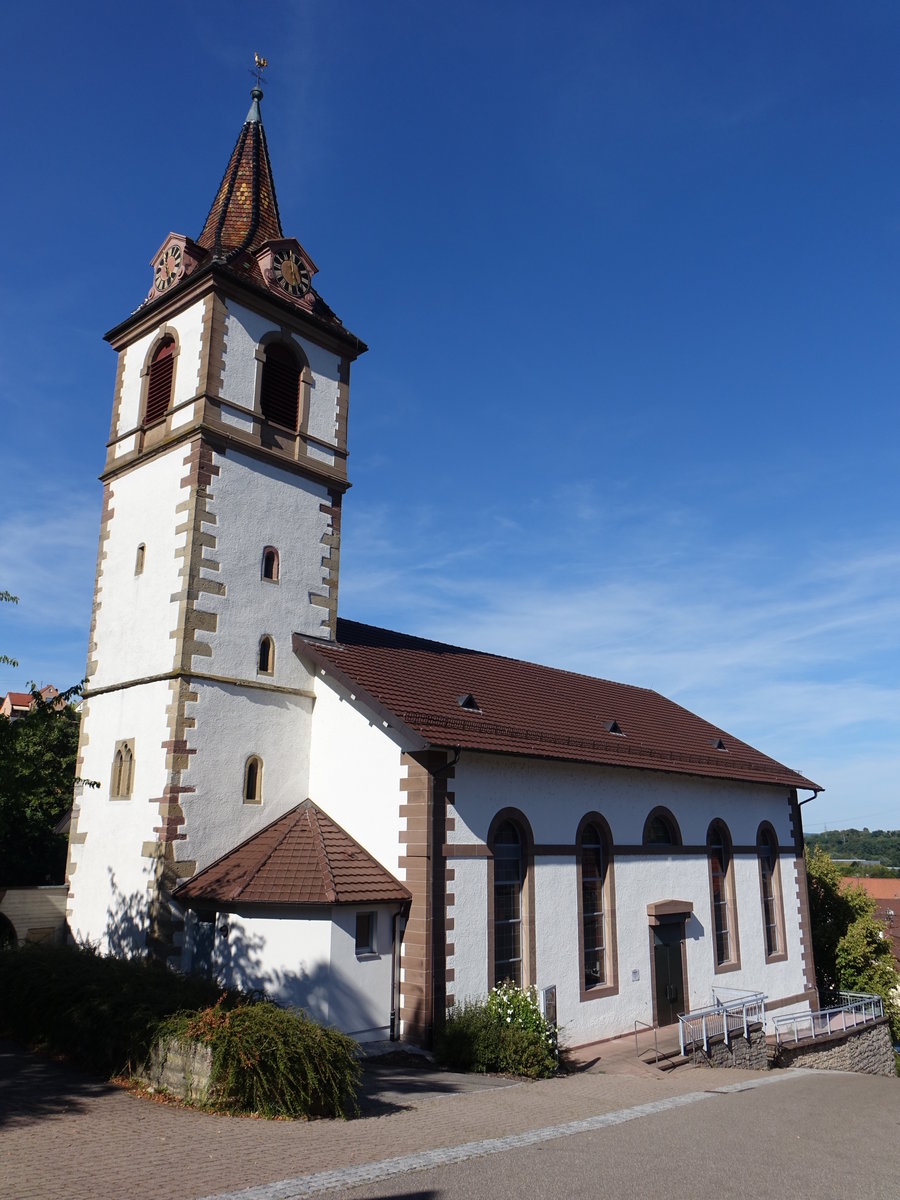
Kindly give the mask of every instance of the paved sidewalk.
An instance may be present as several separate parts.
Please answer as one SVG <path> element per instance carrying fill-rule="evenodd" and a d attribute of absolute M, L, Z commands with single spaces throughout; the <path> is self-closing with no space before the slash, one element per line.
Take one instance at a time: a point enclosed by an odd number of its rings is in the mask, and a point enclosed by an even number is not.
<path fill-rule="evenodd" d="M 690 1070 L 636 1076 L 588 1073 L 533 1083 L 455 1075 L 411 1067 L 383 1068 L 381 1082 L 370 1083 L 366 1104 L 376 1114 L 356 1121 L 274 1122 L 216 1116 L 168 1107 L 90 1080 L 75 1071 L 28 1056 L 7 1044 L 0 1046 L 0 1194 L 8 1200 L 133 1200 L 192 1200 L 286 1179 L 543 1129 L 694 1092 L 705 1092 L 759 1077 L 755 1072 Z"/>

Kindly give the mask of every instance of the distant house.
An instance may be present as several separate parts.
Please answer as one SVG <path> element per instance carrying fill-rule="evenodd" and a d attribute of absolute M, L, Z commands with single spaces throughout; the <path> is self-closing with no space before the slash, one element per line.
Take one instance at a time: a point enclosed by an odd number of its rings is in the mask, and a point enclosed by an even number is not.
<path fill-rule="evenodd" d="M 847 878 L 846 884 L 860 886 L 875 903 L 877 918 L 885 923 L 887 936 L 891 939 L 893 955 L 896 967 L 900 972 L 900 878 L 890 879 L 859 877 Z"/>
<path fill-rule="evenodd" d="M 12 721 L 16 720 L 30 712 L 36 704 L 32 692 L 15 692 L 9 691 L 0 702 L 0 717 L 5 717 Z M 58 695 L 58 690 L 51 685 L 45 685 L 40 689 L 39 694 L 44 701 L 50 701 Z"/>

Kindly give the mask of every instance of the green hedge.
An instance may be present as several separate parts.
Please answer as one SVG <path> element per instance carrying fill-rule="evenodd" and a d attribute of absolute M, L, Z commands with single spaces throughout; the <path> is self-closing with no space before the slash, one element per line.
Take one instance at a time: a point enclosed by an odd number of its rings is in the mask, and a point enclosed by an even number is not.
<path fill-rule="evenodd" d="M 556 1029 L 546 1022 L 540 1011 L 534 988 L 523 990 L 507 983 L 494 988 L 485 1000 L 469 1001 L 449 1009 L 444 1026 L 435 1038 L 435 1057 L 441 1065 L 463 1071 L 508 1073 L 534 1078 L 543 1078 L 554 1074 L 558 1067 Z"/>
<path fill-rule="evenodd" d="M 168 1037 L 205 1042 L 211 1046 L 213 1060 L 211 1106 L 224 1111 L 257 1113 L 267 1116 L 342 1116 L 357 1112 L 355 1095 L 360 1073 L 355 1041 L 337 1031 L 320 1026 L 303 1015 L 233 991 L 225 992 L 211 980 L 179 973 L 146 958 L 115 959 L 78 947 L 30 946 L 0 951 L 0 1032 L 33 1047 L 64 1056 L 105 1077 L 141 1071 L 158 1039 Z"/>
<path fill-rule="evenodd" d="M 146 1061 L 162 1019 L 184 1008 L 200 1009 L 214 1003 L 223 991 L 215 983 L 197 976 L 182 975 L 157 962 L 142 958 L 122 959 L 104 957 L 87 948 L 38 945 L 0 951 L 0 1031 L 32 1047 L 62 1055 L 106 1077 L 136 1070 Z M 227 1003 L 234 1003 L 238 994 L 231 993 Z"/>
<path fill-rule="evenodd" d="M 296 1010 L 286 1010 L 266 1001 L 229 1008 L 218 1004 L 199 1013 L 182 1012 L 162 1023 L 160 1035 L 186 1043 L 201 1042 L 210 1046 L 212 1053 L 209 1105 L 221 1111 L 257 1113 L 269 1117 L 347 1116 L 359 1114 L 355 1097 L 361 1071 L 354 1040 L 334 1029 L 323 1027 Z"/>

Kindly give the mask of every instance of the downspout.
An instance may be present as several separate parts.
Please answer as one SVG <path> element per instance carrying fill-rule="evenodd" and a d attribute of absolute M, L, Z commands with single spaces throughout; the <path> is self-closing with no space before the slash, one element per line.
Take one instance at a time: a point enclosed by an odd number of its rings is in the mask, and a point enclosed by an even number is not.
<path fill-rule="evenodd" d="M 400 954 L 402 939 L 409 911 L 409 902 L 393 915 L 392 950 L 392 975 L 390 1021 L 390 1041 L 399 1041 L 400 970 Z"/>

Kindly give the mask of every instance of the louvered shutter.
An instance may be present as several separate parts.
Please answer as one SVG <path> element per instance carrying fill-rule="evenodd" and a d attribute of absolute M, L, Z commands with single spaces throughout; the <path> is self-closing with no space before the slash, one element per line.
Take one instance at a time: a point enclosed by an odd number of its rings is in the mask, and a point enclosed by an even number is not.
<path fill-rule="evenodd" d="M 280 343 L 272 343 L 266 347 L 266 357 L 263 366 L 260 403 L 263 417 L 296 433 L 298 419 L 300 377 L 300 366 L 297 359 L 288 347 Z"/>
<path fill-rule="evenodd" d="M 161 344 L 155 354 L 149 370 L 145 416 L 145 423 L 150 424 L 162 419 L 168 410 L 171 398 L 174 360 L 174 341 L 170 339 Z"/>

